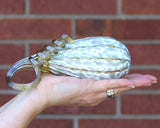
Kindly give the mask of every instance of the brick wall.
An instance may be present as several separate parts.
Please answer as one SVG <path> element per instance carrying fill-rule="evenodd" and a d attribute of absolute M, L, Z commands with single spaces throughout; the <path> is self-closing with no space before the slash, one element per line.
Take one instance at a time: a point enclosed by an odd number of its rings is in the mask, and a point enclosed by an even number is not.
<path fill-rule="evenodd" d="M 72 36 L 73 39 L 89 36 L 111 36 L 123 42 L 128 47 L 132 57 L 132 63 L 131 72 L 136 72 L 156 75 L 160 81 L 160 0 L 13 0 L 0 0 L 0 78 L 1 83 L 0 88 L 0 106 L 10 99 L 17 93 L 8 87 L 5 80 L 5 75 L 8 69 L 13 63 L 22 58 L 31 54 L 42 47 L 47 43 L 56 38 L 63 33 L 67 33 Z M 158 83 L 152 86 L 138 89 L 128 92 L 124 95 L 117 97 L 117 99 L 104 101 L 100 105 L 93 107 L 51 107 L 42 112 L 31 124 L 28 128 L 33 128 L 37 126 L 37 128 L 52 128 L 50 127 L 59 128 L 129 128 L 160 128 L 160 93 Z M 21 78 L 26 79 L 26 75 L 22 73 Z M 28 75 L 27 79 L 29 79 L 33 76 Z"/>

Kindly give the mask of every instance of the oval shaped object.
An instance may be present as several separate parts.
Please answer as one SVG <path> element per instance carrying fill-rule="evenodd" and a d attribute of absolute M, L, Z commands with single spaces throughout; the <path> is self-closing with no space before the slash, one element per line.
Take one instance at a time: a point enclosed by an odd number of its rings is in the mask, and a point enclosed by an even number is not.
<path fill-rule="evenodd" d="M 64 34 L 59 39 L 54 41 L 52 46 L 46 46 L 45 48 L 38 52 L 15 63 L 10 69 L 7 74 L 7 81 L 9 86 L 15 89 L 22 90 L 28 89 L 36 86 L 39 82 L 41 74 L 40 71 L 46 72 L 50 72 L 56 75 L 67 75 L 76 77 L 81 78 L 87 78 L 99 80 L 104 79 L 118 79 L 123 77 L 129 72 L 131 61 L 130 55 L 128 50 L 126 46 L 120 42 L 112 38 L 108 37 L 99 36 L 95 37 L 88 37 L 80 39 L 72 40 L 68 35 Z M 20 84 L 12 82 L 11 80 L 15 72 L 23 68 L 32 67 L 34 68 L 37 75 L 37 79 L 33 82 L 25 84 Z"/>
<path fill-rule="evenodd" d="M 88 37 L 86 38 L 74 40 L 74 44 L 66 44 L 65 48 L 59 50 L 58 54 L 51 56 L 54 58 L 50 60 L 49 61 L 49 68 L 54 72 L 52 73 L 57 72 L 57 74 L 61 73 L 80 78 L 89 78 L 98 80 L 103 79 L 117 79 L 122 77 L 126 75 L 129 71 L 131 60 L 129 52 L 125 45 L 114 39 L 109 37 Z"/>

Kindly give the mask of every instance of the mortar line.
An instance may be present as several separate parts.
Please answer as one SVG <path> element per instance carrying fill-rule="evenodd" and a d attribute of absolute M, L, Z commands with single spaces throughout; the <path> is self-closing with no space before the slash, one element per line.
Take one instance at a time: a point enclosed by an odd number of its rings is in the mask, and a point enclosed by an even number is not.
<path fill-rule="evenodd" d="M 160 95 L 160 91 L 158 90 L 134 90 L 126 92 L 122 95 L 128 94 L 131 95 Z"/>
<path fill-rule="evenodd" d="M 75 39 L 76 37 L 76 22 L 74 18 L 73 17 L 71 27 L 72 35 L 72 39 Z"/>
<path fill-rule="evenodd" d="M 79 120 L 84 119 L 90 119 L 88 120 L 93 119 L 160 119 L 160 115 L 155 114 L 154 116 L 154 114 L 150 115 L 141 115 L 135 114 L 137 115 L 131 114 L 133 115 L 128 114 L 122 115 L 119 117 L 111 115 L 93 115 L 95 114 L 91 115 L 86 115 L 88 114 L 82 115 L 72 115 L 68 114 L 64 115 L 46 114 L 41 114 L 39 115 L 35 118 L 40 119 L 68 119 L 72 120 L 77 119 Z"/>
<path fill-rule="evenodd" d="M 29 45 L 26 41 L 25 46 L 25 57 L 28 56 L 29 56 Z"/>
<path fill-rule="evenodd" d="M 131 44 L 145 45 L 156 45 L 160 44 L 160 40 L 121 40 L 122 43 L 126 44 L 130 44 L 133 45 Z"/>
<path fill-rule="evenodd" d="M 0 65 L 0 69 L 9 69 L 11 66 L 12 65 Z"/>
<path fill-rule="evenodd" d="M 56 14 L 58 15 L 54 14 L 53 15 L 51 14 L 52 15 L 43 14 L 45 15 L 41 14 L 30 14 L 26 15 L 18 14 L 11 14 L 13 15 L 7 14 L 9 15 L 0 15 L 0 19 L 26 19 L 24 18 L 31 19 L 74 19 L 72 18 L 77 19 L 107 19 L 105 18 L 110 19 L 117 19 L 117 16 L 113 15 L 106 15 L 108 16 L 104 15 L 72 15 Z"/>
<path fill-rule="evenodd" d="M 43 39 L 39 40 L 41 39 L 35 40 L 37 39 L 33 40 L 27 40 L 23 39 L 25 40 L 0 40 L 0 44 L 23 44 L 27 42 L 29 44 L 34 44 L 32 43 L 40 44 L 46 42 L 50 42 L 53 40 L 51 39 Z"/>
<path fill-rule="evenodd" d="M 121 96 L 118 96 L 116 99 L 116 116 L 119 117 L 121 116 Z"/>
<path fill-rule="evenodd" d="M 121 16 L 122 3 L 122 1 L 121 0 L 117 0 L 117 15 L 120 16 Z"/>
<path fill-rule="evenodd" d="M 21 91 L 13 90 L 1 89 L 0 91 L 0 95 L 16 95 Z"/>
<path fill-rule="evenodd" d="M 5 40 L 1 39 L 0 42 L 0 44 L 4 44 L 5 42 L 5 44 L 9 43 L 10 45 L 10 43 L 17 44 L 21 44 L 26 42 L 30 44 L 31 43 L 39 43 L 46 42 L 50 42 L 53 40 L 51 39 L 31 39 L 27 40 L 23 39 L 15 40 Z M 133 45 L 131 44 L 144 45 L 160 45 L 160 40 L 119 40 L 123 43 L 125 44 L 129 44 Z M 74 37 L 76 32 L 76 23 L 73 23 L 73 27 L 72 30 L 73 28 L 72 32 L 73 30 L 72 37 L 76 39 L 76 37 Z"/>
<path fill-rule="evenodd" d="M 25 6 L 24 4 L 25 9 L 24 10 L 24 14 L 28 16 L 30 14 L 30 10 L 29 12 L 30 8 L 29 4 L 30 6 L 30 1 L 29 0 L 25 0 L 24 2 Z"/>
<path fill-rule="evenodd" d="M 132 70 L 137 69 L 142 70 L 146 69 L 150 69 L 151 71 L 151 69 L 154 70 L 158 70 L 156 69 L 160 70 L 160 65 L 131 65 L 131 68 Z"/>
<path fill-rule="evenodd" d="M 51 114 L 42 114 L 44 113 L 40 114 L 35 118 L 40 119 L 68 119 L 73 120 L 73 119 L 78 117 L 75 115 L 69 115 L 71 114 L 67 115 L 69 114 L 62 115 L 58 115 L 54 114 L 55 115 Z"/>
<path fill-rule="evenodd" d="M 103 19 L 101 20 L 109 19 L 113 20 L 120 19 L 118 20 L 123 19 L 130 20 L 128 19 L 143 20 L 151 20 L 155 19 L 156 20 L 160 20 L 160 15 L 123 15 L 125 14 L 117 15 L 71 15 L 67 14 L 69 15 L 63 14 L 46 15 L 40 14 L 29 14 L 25 15 L 17 14 L 11 14 L 13 15 L 7 14 L 9 15 L 0 15 L 0 19 L 26 19 L 24 18 L 31 19 L 73 19 L 71 18 L 78 19 L 93 19 L 98 20 Z"/>
<path fill-rule="evenodd" d="M 73 120 L 73 128 L 79 128 L 79 119 L 75 118 Z"/>

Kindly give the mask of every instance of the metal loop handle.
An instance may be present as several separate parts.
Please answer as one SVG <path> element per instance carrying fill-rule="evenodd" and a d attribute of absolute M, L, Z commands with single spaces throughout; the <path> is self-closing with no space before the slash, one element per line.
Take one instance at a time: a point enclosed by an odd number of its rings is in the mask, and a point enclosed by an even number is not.
<path fill-rule="evenodd" d="M 39 68 L 37 68 L 39 67 L 34 65 L 34 67 L 29 60 L 29 57 L 25 57 L 27 58 L 24 58 L 15 63 L 9 70 L 6 76 L 7 81 L 9 86 L 14 89 L 19 90 L 23 90 L 30 89 L 36 86 L 37 86 L 37 85 L 41 79 L 41 72 Z M 23 84 L 12 82 L 12 79 L 16 72 L 20 71 L 21 70 L 26 68 L 33 68 L 36 74 L 36 79 L 33 81 L 32 82 Z"/>

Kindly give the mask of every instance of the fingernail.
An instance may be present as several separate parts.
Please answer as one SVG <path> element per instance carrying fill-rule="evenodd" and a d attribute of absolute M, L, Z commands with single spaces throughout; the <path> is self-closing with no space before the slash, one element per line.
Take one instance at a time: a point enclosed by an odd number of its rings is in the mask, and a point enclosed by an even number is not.
<path fill-rule="evenodd" d="M 146 86 L 151 86 L 151 84 L 146 84 L 148 85 L 143 85 Z"/>
<path fill-rule="evenodd" d="M 148 84 L 148 86 L 151 86 L 153 84 Z"/>
<path fill-rule="evenodd" d="M 136 87 L 134 85 L 131 85 L 127 87 L 134 88 Z"/>
<path fill-rule="evenodd" d="M 154 84 L 155 84 L 158 82 L 156 81 L 151 82 Z"/>

